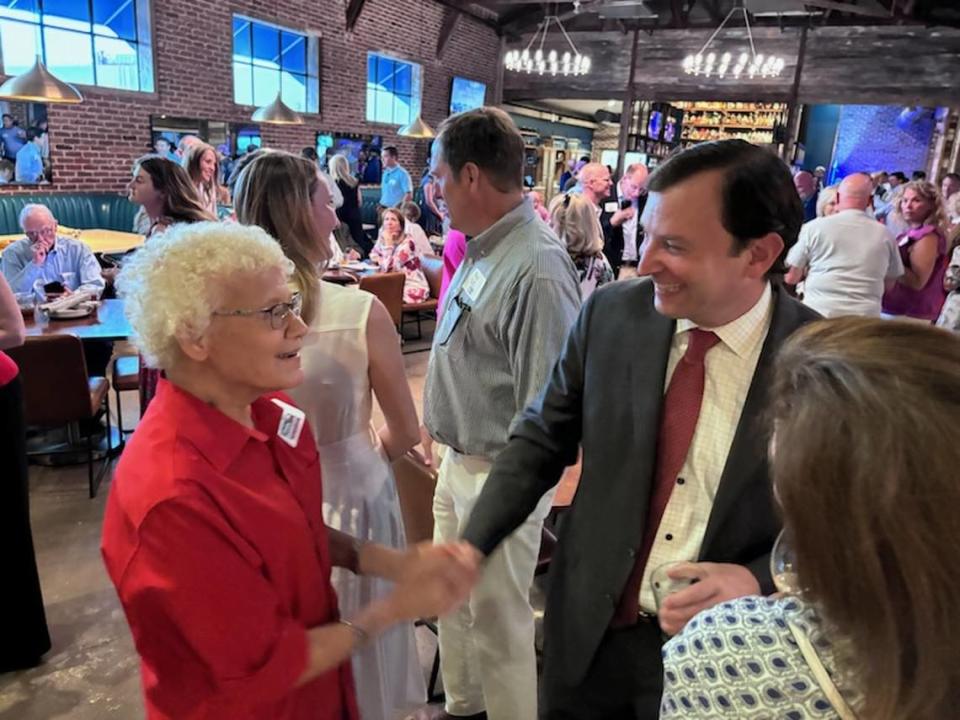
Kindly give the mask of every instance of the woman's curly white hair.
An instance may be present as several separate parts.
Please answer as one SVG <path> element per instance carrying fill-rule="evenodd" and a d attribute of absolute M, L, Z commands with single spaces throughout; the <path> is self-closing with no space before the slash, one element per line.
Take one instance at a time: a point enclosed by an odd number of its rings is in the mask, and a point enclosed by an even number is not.
<path fill-rule="evenodd" d="M 169 368 L 179 357 L 177 335 L 200 335 L 205 331 L 218 301 L 218 293 L 223 279 L 233 274 L 278 268 L 289 276 L 293 267 L 276 241 L 260 227 L 210 222 L 174 225 L 162 235 L 153 237 L 126 260 L 117 280 L 120 295 L 125 299 L 125 312 L 133 331 L 132 340 L 150 367 Z"/>

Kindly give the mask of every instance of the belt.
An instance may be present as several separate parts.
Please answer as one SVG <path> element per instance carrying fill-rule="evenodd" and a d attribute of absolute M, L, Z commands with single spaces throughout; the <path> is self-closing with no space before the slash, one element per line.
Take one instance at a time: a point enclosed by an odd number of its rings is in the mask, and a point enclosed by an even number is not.
<path fill-rule="evenodd" d="M 613 630 L 623 630 L 631 628 L 641 624 L 658 624 L 658 617 L 656 614 L 638 610 L 635 622 L 619 623 L 611 622 L 610 629 Z"/>

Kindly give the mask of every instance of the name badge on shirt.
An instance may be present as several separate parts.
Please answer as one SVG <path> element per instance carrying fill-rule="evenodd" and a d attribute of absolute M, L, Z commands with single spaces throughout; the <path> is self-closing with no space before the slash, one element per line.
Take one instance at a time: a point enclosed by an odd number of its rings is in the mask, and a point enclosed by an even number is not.
<path fill-rule="evenodd" d="M 278 437 L 290 446 L 296 448 L 298 444 L 300 435 L 305 423 L 305 413 L 299 409 L 278 399 L 275 398 L 271 401 L 278 406 L 282 411 L 282 415 L 277 430 Z"/>
<path fill-rule="evenodd" d="M 604 204 L 604 212 L 609 213 L 614 213 L 618 211 L 618 205 L 615 201 L 611 201 Z"/>
<path fill-rule="evenodd" d="M 477 268 L 473 268 L 465 280 L 462 287 L 464 291 L 474 303 L 477 301 L 481 292 L 486 282 L 486 276 Z"/>

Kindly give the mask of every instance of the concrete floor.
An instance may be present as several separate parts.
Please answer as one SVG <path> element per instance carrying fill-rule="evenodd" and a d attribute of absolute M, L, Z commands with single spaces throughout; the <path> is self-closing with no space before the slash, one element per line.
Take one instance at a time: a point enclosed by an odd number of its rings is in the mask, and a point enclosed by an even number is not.
<path fill-rule="evenodd" d="M 130 720 L 143 717 L 138 660 L 121 607 L 102 563 L 99 548 L 101 523 L 110 485 L 107 475 L 95 500 L 87 499 L 86 466 L 52 468 L 30 465 L 32 526 L 50 633 L 53 645 L 41 666 L 25 671 L 0 675 L 0 720 L 100 720 L 111 718 Z M 405 368 L 419 409 L 429 353 L 416 351 L 426 343 L 408 343 L 405 347 Z M 436 645 L 430 631 L 421 628 L 417 631 L 424 671 L 428 673 Z M 125 427 L 134 427 L 138 412 L 135 393 L 125 393 L 123 400 Z"/>

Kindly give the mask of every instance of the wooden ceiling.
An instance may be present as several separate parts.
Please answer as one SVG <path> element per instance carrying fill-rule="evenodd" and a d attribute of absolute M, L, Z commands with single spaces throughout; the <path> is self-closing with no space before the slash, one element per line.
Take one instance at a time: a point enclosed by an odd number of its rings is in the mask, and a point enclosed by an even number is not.
<path fill-rule="evenodd" d="M 704 99 L 823 103 L 960 105 L 960 0 L 575 0 L 546 3 L 536 0 L 436 0 L 449 8 L 446 15 L 451 22 L 462 15 L 471 15 L 498 31 L 507 50 L 526 46 L 546 15 L 558 16 L 578 50 L 592 58 L 592 70 L 586 77 L 554 77 L 505 72 L 497 96 L 506 102 L 529 103 L 547 98 L 623 100 L 631 77 L 637 98 L 671 100 Z M 787 63 L 781 77 L 740 80 L 686 76 L 681 67 L 684 56 L 698 51 L 731 10 L 742 5 L 747 9 L 758 53 L 779 55 Z M 742 16 L 734 15 L 711 48 L 739 54 L 747 42 Z M 542 48 L 562 52 L 570 47 L 554 24 Z"/>
<path fill-rule="evenodd" d="M 575 0 L 548 3 L 536 0 L 438 0 L 444 5 L 474 17 L 495 28 L 503 35 L 515 37 L 534 31 L 547 12 L 560 17 L 568 31 L 607 31 L 624 33 L 637 28 L 644 30 L 702 28 L 716 27 L 738 0 Z M 960 27 L 960 0 L 741 0 L 751 14 L 751 22 L 756 25 L 782 27 L 808 25 L 822 26 L 937 25 Z"/>

